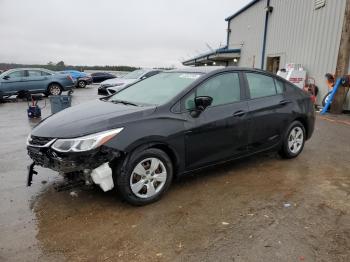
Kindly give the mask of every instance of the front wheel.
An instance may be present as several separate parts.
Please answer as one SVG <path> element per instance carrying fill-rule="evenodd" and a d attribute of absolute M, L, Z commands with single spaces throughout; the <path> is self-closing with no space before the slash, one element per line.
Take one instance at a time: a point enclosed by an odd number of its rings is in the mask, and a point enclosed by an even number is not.
<path fill-rule="evenodd" d="M 283 140 L 283 144 L 281 149 L 279 153 L 284 158 L 290 159 L 293 158 L 297 157 L 302 151 L 305 143 L 305 139 L 306 135 L 305 129 L 302 123 L 298 121 L 294 121 L 289 127 L 287 131 Z"/>
<path fill-rule="evenodd" d="M 60 95 L 62 92 L 62 88 L 59 84 L 53 83 L 55 84 L 50 84 L 48 88 L 47 94 L 50 95 Z"/>
<path fill-rule="evenodd" d="M 78 87 L 81 88 L 85 88 L 87 84 L 85 81 L 81 80 L 79 80 L 78 83 Z"/>
<path fill-rule="evenodd" d="M 130 157 L 127 163 L 124 163 L 123 167 L 118 167 L 113 169 L 113 175 L 117 190 L 121 197 L 129 203 L 135 205 L 145 205 L 159 200 L 164 192 L 169 188 L 173 177 L 173 168 L 172 163 L 167 154 L 161 150 L 157 149 L 148 149 L 143 151 L 133 153 Z"/>

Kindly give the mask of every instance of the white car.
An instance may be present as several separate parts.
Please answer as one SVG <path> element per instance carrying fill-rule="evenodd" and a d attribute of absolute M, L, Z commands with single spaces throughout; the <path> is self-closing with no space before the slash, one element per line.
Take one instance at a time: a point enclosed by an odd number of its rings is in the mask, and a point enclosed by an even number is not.
<path fill-rule="evenodd" d="M 162 70 L 156 69 L 140 69 L 133 71 L 120 78 L 109 79 L 101 83 L 99 88 L 98 89 L 98 94 L 101 95 L 111 95 L 124 88 L 126 85 L 131 84 L 137 81 L 142 80 L 162 72 Z"/>

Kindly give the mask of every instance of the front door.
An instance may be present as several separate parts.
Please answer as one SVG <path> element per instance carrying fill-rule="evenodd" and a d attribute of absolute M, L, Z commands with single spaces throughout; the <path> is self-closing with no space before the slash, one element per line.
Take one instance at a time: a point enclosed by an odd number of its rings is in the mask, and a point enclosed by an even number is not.
<path fill-rule="evenodd" d="M 21 90 L 23 83 L 23 78 L 25 74 L 25 71 L 23 70 L 19 70 L 12 72 L 4 76 L 4 79 L 2 80 L 1 87 L 1 91 L 5 94 L 15 94 L 19 91 Z"/>
<path fill-rule="evenodd" d="M 195 169 L 215 162 L 232 158 L 239 154 L 245 154 L 248 138 L 248 131 L 247 133 L 248 123 L 246 117 L 246 113 L 248 109 L 247 102 L 241 100 L 241 84 L 240 75 L 234 72 L 230 72 L 214 76 L 207 80 L 199 86 L 183 100 L 183 107 L 185 111 L 183 114 L 186 120 L 185 125 L 186 167 L 187 170 Z M 190 114 L 194 107 L 194 98 L 197 96 L 209 96 L 213 98 L 212 105 L 206 108 L 200 115 L 195 117 Z"/>

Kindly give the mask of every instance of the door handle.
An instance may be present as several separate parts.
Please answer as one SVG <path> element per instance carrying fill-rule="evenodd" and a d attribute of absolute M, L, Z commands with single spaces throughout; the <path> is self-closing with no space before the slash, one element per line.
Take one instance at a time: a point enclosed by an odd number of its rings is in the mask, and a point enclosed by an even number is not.
<path fill-rule="evenodd" d="M 281 105 L 285 105 L 291 103 L 291 101 L 289 100 L 284 99 L 280 101 L 279 104 Z"/>
<path fill-rule="evenodd" d="M 241 110 L 238 111 L 233 114 L 234 117 L 241 117 L 246 114 L 246 112 Z"/>

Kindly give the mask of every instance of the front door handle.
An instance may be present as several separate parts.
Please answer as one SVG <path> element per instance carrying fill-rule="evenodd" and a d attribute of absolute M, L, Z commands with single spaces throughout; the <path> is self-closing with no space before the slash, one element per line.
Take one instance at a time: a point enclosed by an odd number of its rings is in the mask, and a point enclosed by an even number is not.
<path fill-rule="evenodd" d="M 291 103 L 291 101 L 289 100 L 284 99 L 280 101 L 279 104 L 281 105 L 285 105 Z"/>
<path fill-rule="evenodd" d="M 241 117 L 246 114 L 246 112 L 241 110 L 238 111 L 233 114 L 234 117 Z"/>

